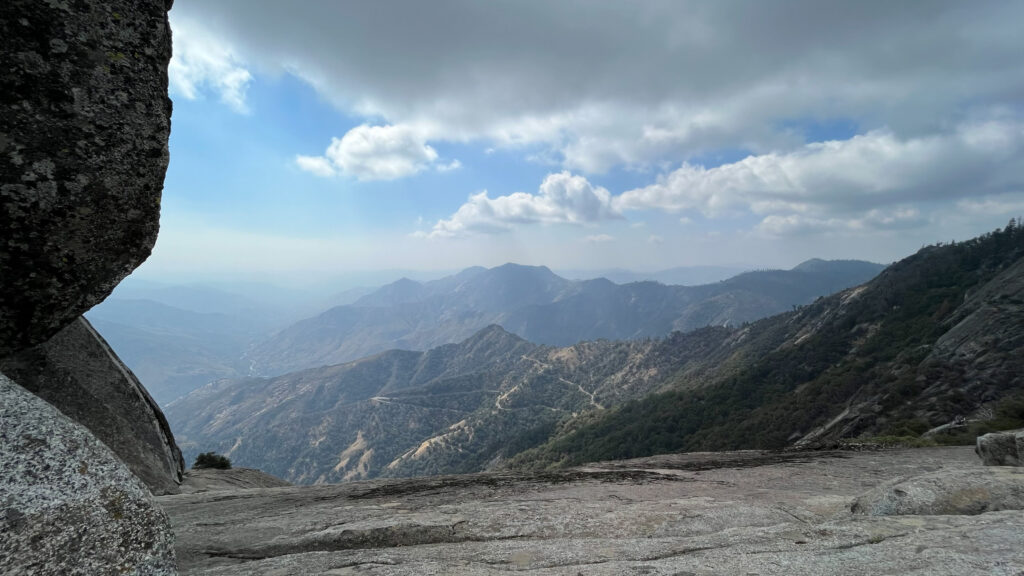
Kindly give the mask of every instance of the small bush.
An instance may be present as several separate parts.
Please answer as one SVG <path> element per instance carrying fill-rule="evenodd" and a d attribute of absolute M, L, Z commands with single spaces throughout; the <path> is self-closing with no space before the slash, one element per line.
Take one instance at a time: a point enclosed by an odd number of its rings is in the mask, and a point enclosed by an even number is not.
<path fill-rule="evenodd" d="M 206 469 L 210 468 L 219 469 L 231 469 L 231 464 L 230 459 L 224 456 L 211 452 L 206 452 L 198 455 L 192 467 L 194 469 Z"/>

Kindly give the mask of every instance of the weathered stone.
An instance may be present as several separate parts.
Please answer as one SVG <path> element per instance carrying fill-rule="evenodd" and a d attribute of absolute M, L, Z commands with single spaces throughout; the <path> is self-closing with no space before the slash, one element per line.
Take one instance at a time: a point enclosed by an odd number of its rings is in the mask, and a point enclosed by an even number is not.
<path fill-rule="evenodd" d="M 0 3 L 0 87 L 0 262 L 0 357 L 45 340 L 107 296 L 116 284 L 148 256 L 158 233 L 161 190 L 168 161 L 171 104 L 167 94 L 171 38 L 166 14 L 171 0 L 50 1 L 6 0 Z"/>
<path fill-rule="evenodd" d="M 226 491 L 257 488 L 267 488 L 291 486 L 291 484 L 281 479 L 256 469 L 247 468 L 211 469 L 191 469 L 185 472 L 185 477 L 180 488 L 181 493 L 192 493 Z"/>
<path fill-rule="evenodd" d="M 0 570 L 3 574 L 42 576 L 137 574 L 151 576 L 176 574 L 172 533 L 166 516 L 153 500 L 145 486 L 117 458 L 107 447 L 84 428 L 69 419 L 52 406 L 0 374 L 0 544 Z"/>
<path fill-rule="evenodd" d="M 0 360 L 0 370 L 26 389 L 47 401 L 73 420 L 86 427 L 118 455 L 125 464 L 156 494 L 177 493 L 184 469 L 184 462 L 163 413 L 131 371 L 121 362 L 103 339 L 84 318 L 79 318 L 46 342 Z"/>
<path fill-rule="evenodd" d="M 1024 466 L 1024 429 L 1015 430 L 991 433 L 978 437 L 976 441 L 976 452 L 986 466 Z"/>
<path fill-rule="evenodd" d="M 865 514 L 877 516 L 912 515 L 971 515 L 1004 510 L 1024 510 L 1024 469 L 1008 468 L 983 468 L 977 469 L 943 470 L 881 486 L 858 498 L 850 509 L 856 514 Z"/>
<path fill-rule="evenodd" d="M 523 573 L 540 576 L 701 575 L 819 576 L 824 575 L 1018 575 L 1024 563 L 1024 515 L 1017 511 L 941 516 L 872 516 L 851 514 L 850 503 L 859 494 L 892 480 L 945 470 L 971 474 L 983 469 L 968 447 L 912 450 L 788 455 L 758 452 L 668 455 L 550 472 L 481 474 L 165 496 L 158 499 L 171 516 L 177 537 L 179 562 L 183 573 L 209 575 L 298 574 L 427 575 L 493 575 Z"/>

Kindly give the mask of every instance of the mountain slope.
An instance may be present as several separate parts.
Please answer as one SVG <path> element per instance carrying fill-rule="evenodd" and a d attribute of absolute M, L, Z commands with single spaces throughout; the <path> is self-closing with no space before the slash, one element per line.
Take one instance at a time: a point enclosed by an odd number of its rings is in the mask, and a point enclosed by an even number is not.
<path fill-rule="evenodd" d="M 670 451 L 745 448 L 779 448 L 795 442 L 818 443 L 864 434 L 918 434 L 960 416 L 989 421 L 994 417 L 1024 418 L 1024 413 L 998 413 L 1005 405 L 1020 410 L 1012 400 L 1024 390 L 1024 233 L 1020 227 L 1012 227 L 964 243 L 929 247 L 893 265 L 868 284 L 820 300 L 802 309 L 755 323 L 736 332 L 710 358 L 718 367 L 697 379 L 682 374 L 673 381 L 671 390 L 623 405 L 615 410 L 566 423 L 545 445 L 519 455 L 514 464 L 531 467 L 638 456 Z"/>
<path fill-rule="evenodd" d="M 253 466 L 297 483 L 319 483 L 382 476 L 404 476 L 481 470 L 491 462 L 543 442 L 559 422 L 589 410 L 600 410 L 655 390 L 685 365 L 697 371 L 704 356 L 730 333 L 725 328 L 710 328 L 661 340 L 584 342 L 568 348 L 539 347 L 491 325 L 463 342 L 420 352 L 394 350 L 346 364 L 311 369 L 277 377 L 227 380 L 212 383 L 169 405 L 165 410 L 187 459 L 210 449 L 226 454 L 238 465 Z"/>
<path fill-rule="evenodd" d="M 584 340 L 663 337 L 673 330 L 687 331 L 710 325 L 737 325 L 771 315 L 870 279 L 882 269 L 881 265 L 852 261 L 806 263 L 790 271 L 774 270 L 750 272 L 713 284 L 692 287 L 668 286 L 651 281 L 619 285 L 604 279 L 569 281 L 544 268 L 510 264 L 490 269 L 472 268 L 455 275 L 422 284 L 405 278 L 362 298 L 350 306 L 340 306 L 286 328 L 251 350 L 248 356 L 257 373 L 273 375 L 321 365 L 345 362 L 392 348 L 423 350 L 466 338 L 484 326 L 495 323 L 520 336 L 537 343 L 564 346 Z"/>

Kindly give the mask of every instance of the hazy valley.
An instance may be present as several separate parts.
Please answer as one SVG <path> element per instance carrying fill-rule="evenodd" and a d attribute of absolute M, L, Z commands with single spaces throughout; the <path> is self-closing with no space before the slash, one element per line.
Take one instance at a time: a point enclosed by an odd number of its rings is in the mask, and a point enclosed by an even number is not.
<path fill-rule="evenodd" d="M 221 380 L 167 405 L 167 414 L 186 455 L 212 449 L 297 483 L 319 483 L 377 477 L 470 472 L 507 466 L 538 467 L 687 450 L 778 448 L 796 443 L 816 445 L 867 435 L 916 436 L 963 415 L 988 426 L 991 419 L 1024 417 L 1014 399 L 1021 385 L 1024 312 L 1024 236 L 1016 229 L 965 243 L 928 248 L 891 266 L 867 283 L 753 323 L 673 332 L 669 337 L 586 341 L 564 347 L 534 344 L 494 324 L 459 342 L 420 352 L 393 350 L 348 363 L 304 370 L 274 377 Z M 400 281 L 363 298 L 361 305 L 422 299 L 423 285 Z M 699 290 L 736 295 L 735 285 L 750 285 L 757 275 L 788 279 L 786 273 L 751 273 Z M 529 298 L 529 291 L 500 292 L 521 299 Z M 525 269 L 551 279 L 544 269 Z"/>

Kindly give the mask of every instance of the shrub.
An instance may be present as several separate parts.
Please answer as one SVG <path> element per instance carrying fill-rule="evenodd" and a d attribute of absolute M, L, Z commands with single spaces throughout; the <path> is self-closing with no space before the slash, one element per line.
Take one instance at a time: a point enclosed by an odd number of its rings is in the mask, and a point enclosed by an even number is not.
<path fill-rule="evenodd" d="M 211 452 L 206 452 L 198 455 L 192 467 L 194 469 L 206 469 L 210 468 L 219 469 L 231 469 L 231 460 L 224 456 Z"/>

